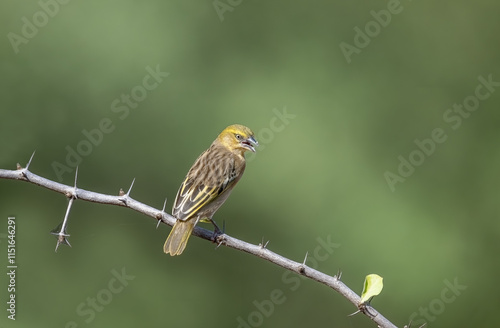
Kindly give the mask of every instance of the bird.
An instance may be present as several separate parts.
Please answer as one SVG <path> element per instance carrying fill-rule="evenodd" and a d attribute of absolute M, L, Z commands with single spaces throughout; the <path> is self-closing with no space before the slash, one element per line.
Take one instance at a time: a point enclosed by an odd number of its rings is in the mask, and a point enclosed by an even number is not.
<path fill-rule="evenodd" d="M 243 175 L 246 165 L 245 155 L 247 151 L 256 152 L 255 147 L 259 145 L 251 129 L 239 124 L 234 124 L 225 128 L 212 143 L 196 160 L 190 169 L 178 190 L 172 209 L 172 215 L 177 219 L 164 245 L 164 252 L 173 256 L 180 255 L 184 250 L 194 228 L 198 222 L 211 222 L 215 228 L 214 234 L 221 231 L 212 219 L 215 213 L 228 198 L 232 190 Z"/>

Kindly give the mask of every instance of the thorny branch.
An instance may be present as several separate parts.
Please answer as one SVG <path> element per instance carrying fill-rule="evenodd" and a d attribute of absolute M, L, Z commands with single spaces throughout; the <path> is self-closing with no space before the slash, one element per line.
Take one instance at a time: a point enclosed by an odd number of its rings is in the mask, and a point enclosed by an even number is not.
<path fill-rule="evenodd" d="M 0 169 L 0 178 L 25 181 L 65 195 L 69 200 L 68 208 L 62 225 L 52 232 L 58 239 L 56 249 L 61 243 L 69 245 L 67 238 L 66 228 L 69 211 L 74 200 L 79 200 L 126 207 L 153 218 L 165 224 L 173 226 L 176 219 L 165 211 L 166 200 L 162 210 L 155 209 L 130 197 L 133 182 L 126 194 L 121 190 L 118 196 L 108 195 L 77 188 L 76 173 L 74 186 L 65 185 L 39 176 L 28 170 L 33 158 L 34 152 L 25 168 L 17 164 L 17 170 L 10 170 Z M 395 328 L 396 326 L 368 304 L 360 304 L 360 297 L 341 281 L 341 273 L 331 276 L 309 267 L 305 264 L 305 260 L 301 263 L 291 260 L 271 251 L 266 248 L 267 244 L 254 245 L 230 236 L 224 233 L 214 236 L 213 232 L 196 226 L 192 234 L 209 241 L 245 252 L 266 260 L 274 264 L 318 282 L 327 286 L 338 292 L 358 308 L 358 310 L 383 328 Z M 410 325 L 404 327 L 409 328 Z"/>

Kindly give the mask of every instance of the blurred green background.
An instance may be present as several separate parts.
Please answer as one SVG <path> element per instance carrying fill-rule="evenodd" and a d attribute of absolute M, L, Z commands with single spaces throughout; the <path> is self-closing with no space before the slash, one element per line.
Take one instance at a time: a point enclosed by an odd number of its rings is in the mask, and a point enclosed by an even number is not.
<path fill-rule="evenodd" d="M 344 282 L 360 294 L 365 274 L 376 273 L 384 277 L 385 289 L 371 304 L 400 328 L 410 320 L 431 327 L 485 327 L 496 323 L 499 232 L 498 207 L 499 164 L 498 133 L 500 91 L 496 82 L 480 89 L 489 99 L 475 99 L 480 77 L 500 82 L 498 1 L 379 1 L 351 2 L 309 1 L 120 1 L 2 1 L 0 17 L 0 95 L 0 169 L 14 169 L 17 161 L 24 165 L 36 148 L 32 172 L 66 184 L 73 184 L 75 160 L 79 162 L 79 188 L 115 195 L 137 178 L 131 197 L 160 209 L 166 196 L 170 207 L 178 187 L 191 164 L 224 127 L 235 122 L 251 126 L 263 146 L 249 160 L 246 173 L 229 200 L 214 217 L 231 235 L 252 243 L 271 240 L 267 248 L 300 262 L 308 250 L 311 257 L 321 240 L 338 244 L 333 253 L 315 260 L 319 270 L 332 275 L 342 269 Z M 69 228 L 71 248 L 63 246 L 55 253 L 56 240 L 48 233 L 62 221 L 68 203 L 64 196 L 27 183 L 0 179 L 0 255 L 6 264 L 7 216 L 14 215 L 17 221 L 17 320 L 13 323 L 2 308 L 0 327 L 202 327 L 302 327 L 376 327 L 365 316 L 346 317 L 356 309 L 340 295 L 318 283 L 284 274 L 284 270 L 258 258 L 192 237 L 184 255 L 173 258 L 162 253 L 162 246 L 171 228 L 164 225 L 155 230 L 156 220 L 123 208 L 76 201 L 70 214 Z M 413 171 L 390 186 L 385 175 L 398 174 L 401 159 L 416 162 Z M 421 156 L 414 140 L 430 139 L 435 128 L 447 137 L 443 143 L 427 142 L 428 155 Z M 0 286 L 3 309 L 8 296 L 5 273 Z M 282 291 L 272 310 L 269 301 L 274 290 Z M 472 111 L 449 111 L 465 102 Z M 114 276 L 123 272 L 130 279 L 121 284 Z M 80 152 L 81 160 L 67 158 L 71 151 Z M 340 45 L 348 46 L 353 52 L 346 56 Z"/>

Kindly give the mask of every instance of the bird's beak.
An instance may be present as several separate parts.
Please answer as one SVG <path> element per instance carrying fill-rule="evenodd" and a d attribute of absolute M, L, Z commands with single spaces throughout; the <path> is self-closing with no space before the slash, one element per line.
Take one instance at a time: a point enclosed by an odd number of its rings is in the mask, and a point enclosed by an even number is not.
<path fill-rule="evenodd" d="M 251 136 L 241 142 L 242 146 L 247 149 L 253 152 L 257 151 L 253 148 L 259 145 L 258 141 L 253 137 L 255 136 Z"/>

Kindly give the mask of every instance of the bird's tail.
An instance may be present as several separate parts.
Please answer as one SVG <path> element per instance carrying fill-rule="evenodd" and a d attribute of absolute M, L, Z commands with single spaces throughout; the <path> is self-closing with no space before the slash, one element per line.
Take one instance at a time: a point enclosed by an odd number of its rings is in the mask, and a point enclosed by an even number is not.
<path fill-rule="evenodd" d="M 198 221 L 198 219 L 190 219 L 185 221 L 177 220 L 172 229 L 164 245 L 164 252 L 173 256 L 181 254 L 185 248 L 193 229 Z"/>

